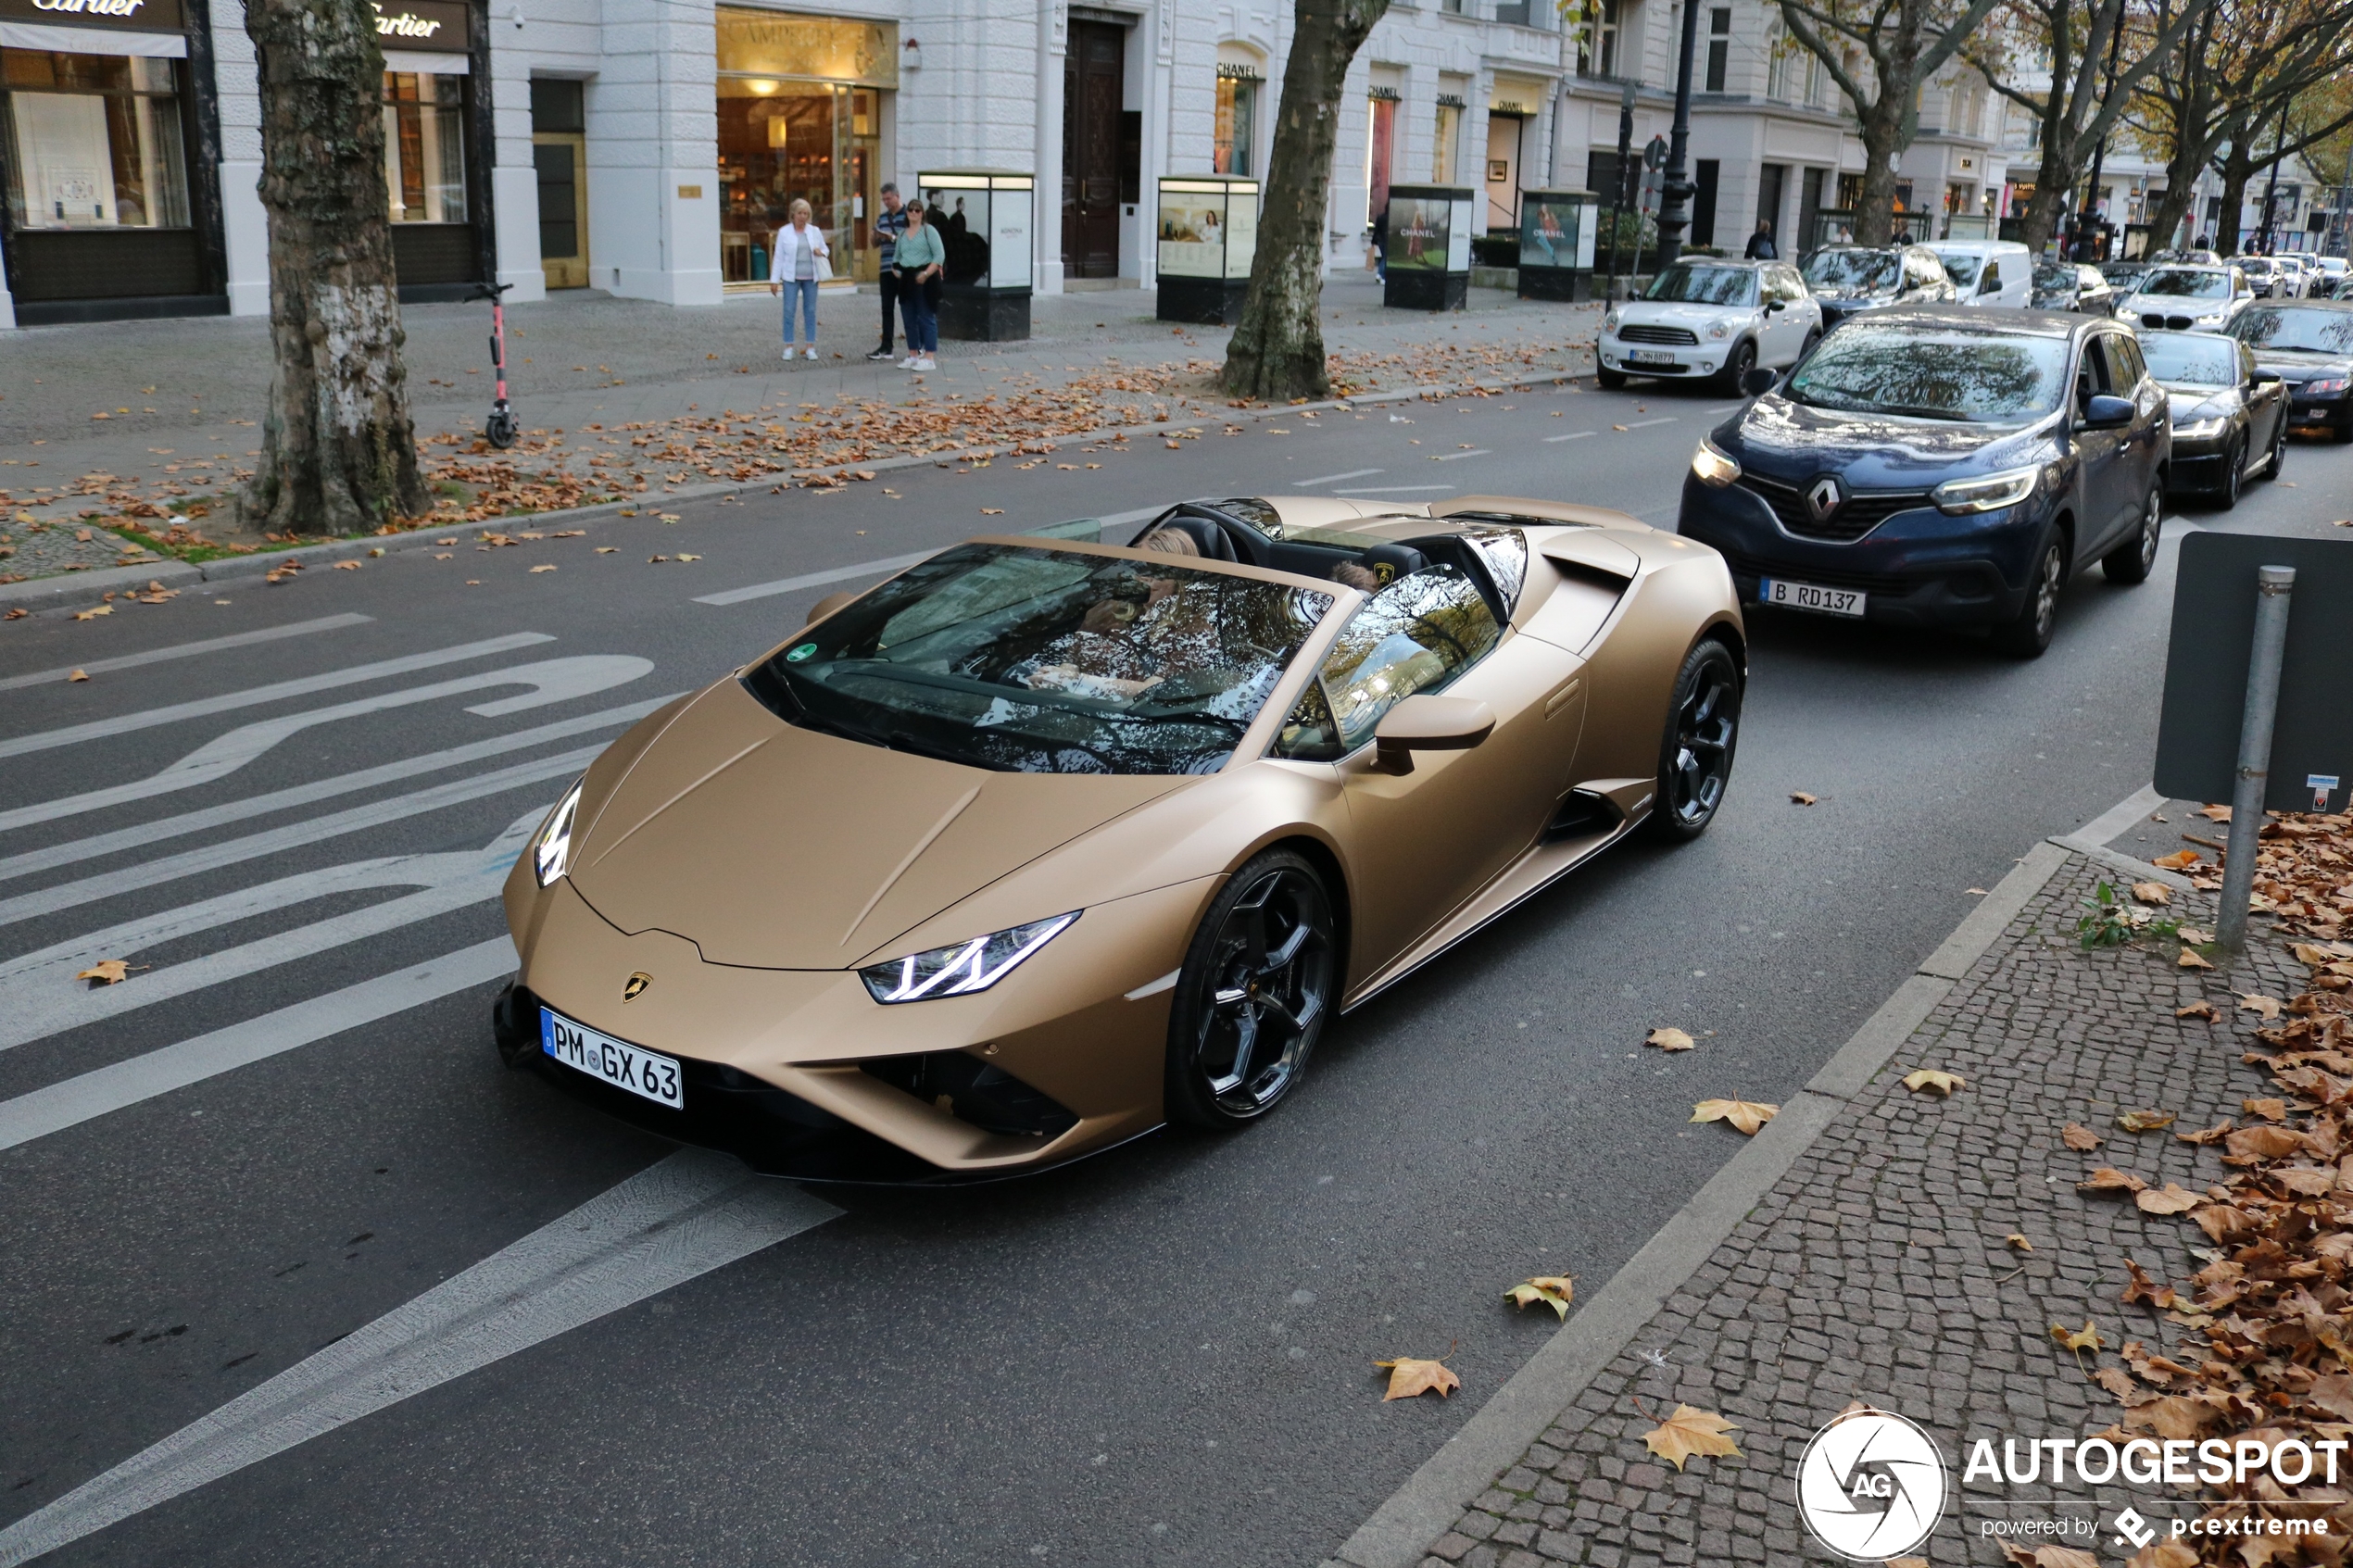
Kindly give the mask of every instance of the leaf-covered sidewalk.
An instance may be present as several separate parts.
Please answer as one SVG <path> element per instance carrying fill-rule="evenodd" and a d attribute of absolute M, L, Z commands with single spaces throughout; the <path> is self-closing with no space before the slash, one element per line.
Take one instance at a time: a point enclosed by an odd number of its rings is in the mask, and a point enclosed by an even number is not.
<path fill-rule="evenodd" d="M 1793 1498 L 1798 1457 L 1812 1435 L 1856 1402 L 1907 1416 L 1934 1436 L 1956 1482 L 1943 1522 L 1915 1556 L 1934 1563 L 2035 1563 L 2041 1568 L 2340 1562 L 2353 1527 L 2353 1457 L 2337 1479 L 2283 1490 L 2260 1470 L 2243 1486 L 2055 1483 L 1962 1475 L 1979 1440 L 2158 1438 L 2322 1442 L 2353 1437 L 2353 1346 L 2344 1279 L 2353 1248 L 2353 1128 L 2342 1125 L 2353 1083 L 2350 819 L 2271 823 L 2257 890 L 2277 917 L 2257 920 L 2246 955 L 2211 970 L 2181 957 L 2212 925 L 2211 894 L 2144 885 L 2131 941 L 2085 949 L 2078 927 L 2113 871 L 2072 856 L 1730 1236 L 1545 1433 L 1437 1542 L 1424 1567 L 1838 1562 L 1802 1529 Z M 2331 1520 L 2330 1536 L 2173 1537 L 2174 1524 L 2252 1516 Z M 1736 1456 L 1677 1441 L 1674 1419 L 1723 1416 Z M 1922 1067 L 1961 1076 L 1949 1097 L 1904 1085 Z M 2119 1516 L 2129 1506 L 2157 1533 L 2120 1545 Z"/>

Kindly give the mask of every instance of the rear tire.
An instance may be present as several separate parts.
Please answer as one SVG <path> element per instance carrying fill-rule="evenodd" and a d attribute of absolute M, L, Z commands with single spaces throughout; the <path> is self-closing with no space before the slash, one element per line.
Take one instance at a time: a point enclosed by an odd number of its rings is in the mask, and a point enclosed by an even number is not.
<path fill-rule="evenodd" d="M 2024 601 L 2016 618 L 1994 627 L 1990 640 L 1995 650 L 2018 659 L 2038 659 L 2048 647 L 2055 629 L 2057 602 L 2066 579 L 2065 540 L 2054 530 L 2046 538 L 2036 560 Z"/>
<path fill-rule="evenodd" d="M 1704 833 L 1721 806 L 1733 764 L 1743 691 L 1743 672 L 1726 645 L 1710 636 L 1694 645 L 1679 671 L 1663 734 L 1652 809 L 1643 828 L 1653 839 L 1670 844 L 1689 843 Z"/>
<path fill-rule="evenodd" d="M 1603 390 L 1620 390 L 1627 384 L 1627 378 L 1622 372 L 1605 368 L 1597 368 L 1595 374 L 1595 384 Z"/>
<path fill-rule="evenodd" d="M 1164 1110 L 1168 1119 L 1212 1130 L 1236 1131 L 1262 1118 L 1295 1088 L 1325 1022 L 1336 1007 L 1340 963 L 1331 902 L 1316 866 L 1294 851 L 1277 849 L 1258 855 L 1229 877 L 1202 920 L 1180 969 L 1170 1016 L 1164 1085 Z"/>
<path fill-rule="evenodd" d="M 2153 483 L 2145 499 L 2141 521 L 2133 538 L 2104 556 L 2101 569 L 2109 582 L 2123 585 L 2133 585 L 2145 582 L 2156 561 L 2161 536 L 2164 489 L 2161 483 Z"/>

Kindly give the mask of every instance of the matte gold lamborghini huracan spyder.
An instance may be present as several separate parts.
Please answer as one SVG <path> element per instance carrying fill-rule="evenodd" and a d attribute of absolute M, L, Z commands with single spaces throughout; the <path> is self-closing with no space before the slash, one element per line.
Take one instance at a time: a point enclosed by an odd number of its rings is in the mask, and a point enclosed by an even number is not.
<path fill-rule="evenodd" d="M 1316 497 L 1182 503 L 1120 546 L 1030 535 L 973 539 L 860 594 L 833 596 L 779 647 L 645 720 L 606 752 L 556 806 L 509 878 L 504 903 L 522 967 L 494 1013 L 502 1055 L 641 1125 L 802 1178 L 973 1180 L 1060 1162 L 1174 1121 L 1229 1129 L 1261 1119 L 1295 1088 L 1332 1013 L 1362 1002 L 1633 830 L 1688 840 L 1719 809 L 1732 764 L 1745 672 L 1743 628 L 1728 570 L 1715 551 L 1601 508 L 1484 496 L 1410 508 Z"/>

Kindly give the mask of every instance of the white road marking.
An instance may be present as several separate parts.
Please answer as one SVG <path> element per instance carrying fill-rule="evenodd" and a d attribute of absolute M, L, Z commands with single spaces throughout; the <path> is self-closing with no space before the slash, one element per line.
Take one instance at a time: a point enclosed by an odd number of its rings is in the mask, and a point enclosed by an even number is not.
<path fill-rule="evenodd" d="M 1491 454 L 1491 449 L 1472 449 L 1440 455 L 1433 455 L 1431 460 L 1443 462 L 1478 457 Z"/>
<path fill-rule="evenodd" d="M 1625 427 L 1629 431 L 1639 430 L 1669 423 L 1680 422 L 1680 417 L 1668 416 L 1633 422 Z"/>
<path fill-rule="evenodd" d="M 1386 470 L 1378 468 L 1368 468 L 1292 482 L 1296 487 L 1304 488 L 1338 483 L 1344 480 L 1377 475 Z"/>
<path fill-rule="evenodd" d="M 327 798 L 607 728 L 633 723 L 685 694 L 674 693 L 560 721 L 165 818 L 147 820 L 105 833 L 0 858 L 0 881 L 115 853 Z"/>
<path fill-rule="evenodd" d="M 0 678 L 0 691 L 65 682 L 76 667 L 91 676 L 170 660 L 366 623 L 374 618 L 360 613 L 345 613 L 318 619 L 98 659 L 79 666 Z"/>
<path fill-rule="evenodd" d="M 1702 411 L 1705 414 L 1717 415 L 1739 411 L 1748 406 L 1744 402 L 1736 404 L 1708 408 Z"/>
<path fill-rule="evenodd" d="M 535 688 L 531 693 L 469 707 L 468 713 L 493 718 L 594 694 L 642 678 L 653 669 L 652 661 L 637 656 L 608 655 L 575 656 L 465 677 L 250 723 L 222 734 L 150 776 L 0 812 L 0 832 L 205 785 L 240 769 L 296 734 L 320 724 L 372 714 L 484 688 L 520 684 Z"/>
<path fill-rule="evenodd" d="M 951 546 L 940 548 L 847 566 L 697 596 L 692 602 L 715 606 L 725 606 L 861 578 L 893 574 L 928 558 Z M 1108 515 L 1096 520 L 1106 530 L 1129 522 L 1145 521 L 1167 509 L 1164 507 L 1151 507 Z"/>
<path fill-rule="evenodd" d="M 463 990 L 511 976 L 517 966 L 512 941 L 502 935 L 465 948 L 68 1079 L 0 1102 L 0 1148 L 12 1148 Z"/>
<path fill-rule="evenodd" d="M 13 1000 L 0 1020 L 1 1051 L 390 932 L 497 897 L 515 859 L 554 801 L 520 817 L 483 849 L 382 858 L 303 872 L 94 932 L 0 963 L 0 986 Z M 130 959 L 170 941 L 333 894 L 402 885 L 422 889 L 197 958 L 131 975 L 113 985 L 93 986 L 73 977 L 96 958 Z"/>
<path fill-rule="evenodd" d="M 17 756 L 173 722 L 500 653 L 555 640 L 548 633 L 524 633 L 344 669 L 151 709 L 92 721 L 81 724 L 0 740 L 0 758 Z"/>
<path fill-rule="evenodd" d="M 1428 493 L 1455 490 L 1456 486 L 1450 484 L 1430 484 L 1427 485 L 1403 485 L 1381 487 L 1347 486 L 1333 493 L 1340 495 L 1373 495 L 1389 494 Z"/>
<path fill-rule="evenodd" d="M 169 880 L 199 873 L 460 803 L 491 797 L 548 779 L 576 777 L 606 748 L 600 744 L 355 807 L 337 812 L 67 882 L 0 900 L 0 925 L 38 918 L 120 894 L 146 889 Z"/>
<path fill-rule="evenodd" d="M 1555 444 L 1590 437 L 1597 433 L 1594 430 L 1583 430 L 1542 438 L 1545 444 Z"/>
<path fill-rule="evenodd" d="M 842 1211 L 786 1182 L 757 1176 L 728 1157 L 686 1149 L 668 1158 L 277 1375 L 145 1451 L 0 1532 L 0 1564 L 18 1564 L 345 1424 L 733 1262 L 828 1221 Z"/>

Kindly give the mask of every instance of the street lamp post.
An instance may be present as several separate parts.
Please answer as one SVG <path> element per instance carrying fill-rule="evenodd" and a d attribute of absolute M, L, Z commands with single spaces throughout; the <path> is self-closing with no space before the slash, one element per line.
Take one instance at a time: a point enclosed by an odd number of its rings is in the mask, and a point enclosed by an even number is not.
<path fill-rule="evenodd" d="M 1683 0 L 1675 107 L 1667 160 L 1661 190 L 1662 205 L 1657 223 L 1659 234 L 1657 263 L 1662 269 L 1678 258 L 1690 220 L 1690 199 L 1696 190 L 1688 177 L 1688 157 L 1698 0 Z"/>

